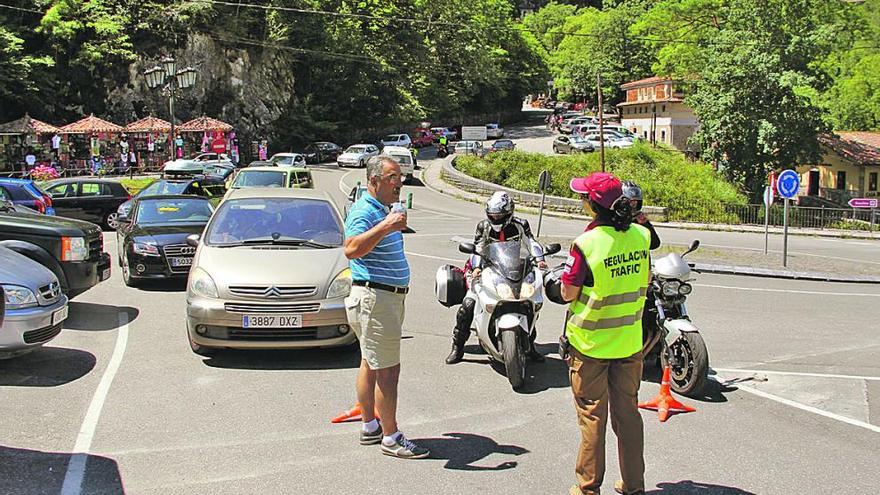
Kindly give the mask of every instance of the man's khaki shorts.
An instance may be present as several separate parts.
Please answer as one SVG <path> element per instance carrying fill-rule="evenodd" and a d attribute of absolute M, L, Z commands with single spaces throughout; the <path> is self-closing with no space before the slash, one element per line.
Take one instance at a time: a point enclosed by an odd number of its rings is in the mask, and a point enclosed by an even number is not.
<path fill-rule="evenodd" d="M 405 294 L 398 294 L 387 291 L 359 286 L 353 286 L 350 294 L 345 300 L 347 318 L 360 343 L 361 356 L 372 370 L 392 367 L 400 363 L 400 345 L 402 334 L 402 325 L 405 315 Z"/>

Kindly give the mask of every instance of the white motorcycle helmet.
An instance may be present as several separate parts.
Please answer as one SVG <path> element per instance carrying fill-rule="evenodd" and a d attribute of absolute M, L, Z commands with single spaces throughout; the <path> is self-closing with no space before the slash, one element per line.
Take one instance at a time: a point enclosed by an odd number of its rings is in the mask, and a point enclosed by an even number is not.
<path fill-rule="evenodd" d="M 498 232 L 508 225 L 513 217 L 515 207 L 513 199 L 504 191 L 496 191 L 489 199 L 486 204 L 486 215 L 494 231 Z"/>

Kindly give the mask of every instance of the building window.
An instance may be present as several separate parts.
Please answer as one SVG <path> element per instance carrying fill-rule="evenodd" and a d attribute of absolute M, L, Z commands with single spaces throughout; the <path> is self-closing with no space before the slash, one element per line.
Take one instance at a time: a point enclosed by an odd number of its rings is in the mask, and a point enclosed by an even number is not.
<path fill-rule="evenodd" d="M 647 130 L 644 130 L 643 132 L 643 136 L 646 140 L 648 136 L 648 134 Z"/>
<path fill-rule="evenodd" d="M 661 109 L 662 107 L 662 110 L 661 110 L 664 114 L 666 111 L 666 105 L 664 105 L 666 104 L 662 105 Z"/>
<path fill-rule="evenodd" d="M 666 132 L 665 130 L 661 130 L 661 142 L 666 142 Z"/>
<path fill-rule="evenodd" d="M 845 190 L 846 188 L 846 172 L 844 171 L 839 171 L 837 172 L 836 181 L 836 189 L 841 190 Z"/>
<path fill-rule="evenodd" d="M 872 172 L 870 173 L 869 174 L 869 179 L 868 190 L 871 191 L 877 191 L 878 187 L 878 173 L 876 172 Z"/>

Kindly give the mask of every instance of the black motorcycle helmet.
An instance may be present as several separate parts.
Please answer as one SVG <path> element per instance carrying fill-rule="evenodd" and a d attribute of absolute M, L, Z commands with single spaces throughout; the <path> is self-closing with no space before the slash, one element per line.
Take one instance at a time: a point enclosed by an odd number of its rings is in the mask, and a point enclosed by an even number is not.
<path fill-rule="evenodd" d="M 547 299 L 557 304 L 565 305 L 569 303 L 563 299 L 561 289 L 561 278 L 565 268 L 565 265 L 560 265 L 548 271 L 544 277 L 544 288 Z"/>
<path fill-rule="evenodd" d="M 641 212 L 643 204 L 643 196 L 641 188 L 635 183 L 631 181 L 626 181 L 622 183 L 623 198 L 629 201 L 631 211 L 633 216 L 638 216 Z"/>

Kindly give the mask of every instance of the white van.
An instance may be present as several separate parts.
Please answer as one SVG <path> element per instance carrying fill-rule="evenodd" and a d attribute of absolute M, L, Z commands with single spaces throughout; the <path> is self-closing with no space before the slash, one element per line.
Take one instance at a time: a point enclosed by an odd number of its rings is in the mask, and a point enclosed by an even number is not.
<path fill-rule="evenodd" d="M 412 151 L 408 148 L 397 146 L 387 146 L 382 149 L 382 154 L 389 155 L 399 162 L 404 180 L 405 184 L 411 182 L 414 174 L 415 166 Z"/>

